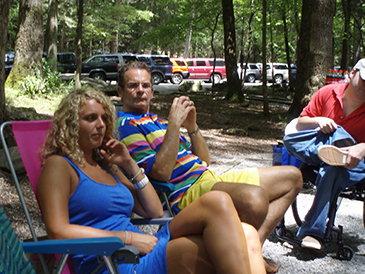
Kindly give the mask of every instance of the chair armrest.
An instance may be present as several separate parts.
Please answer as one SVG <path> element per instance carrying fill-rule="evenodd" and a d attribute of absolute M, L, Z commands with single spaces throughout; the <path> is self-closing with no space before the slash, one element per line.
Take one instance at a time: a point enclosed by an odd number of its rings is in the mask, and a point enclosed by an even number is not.
<path fill-rule="evenodd" d="M 172 220 L 173 217 L 163 217 L 161 218 L 148 219 L 142 218 L 135 218 L 131 219 L 131 222 L 135 225 L 164 225 L 171 220 Z"/>
<path fill-rule="evenodd" d="M 150 181 L 154 188 L 159 191 L 164 192 L 172 191 L 176 188 L 175 187 L 172 183 L 159 181 L 151 179 L 150 180 Z"/>
<path fill-rule="evenodd" d="M 35 242 L 23 242 L 22 245 L 25 252 L 47 254 L 84 254 L 89 255 L 110 256 L 117 250 L 122 249 L 127 252 L 130 252 L 135 255 L 140 254 L 137 248 L 133 246 L 125 246 L 121 239 L 117 237 L 106 237 L 104 238 L 94 238 L 72 239 L 47 240 Z"/>

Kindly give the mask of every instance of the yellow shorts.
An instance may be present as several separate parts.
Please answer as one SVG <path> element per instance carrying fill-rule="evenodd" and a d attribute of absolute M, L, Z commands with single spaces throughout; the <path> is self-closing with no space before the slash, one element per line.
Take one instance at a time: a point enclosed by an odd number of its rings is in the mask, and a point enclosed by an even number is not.
<path fill-rule="evenodd" d="M 218 176 L 213 171 L 207 170 L 203 173 L 200 177 L 186 192 L 181 199 L 178 205 L 179 210 L 181 210 L 204 194 L 210 191 L 214 185 L 218 182 L 224 182 L 241 183 L 260 186 L 258 168 L 247 168 L 245 169 L 236 171 L 232 171 L 222 175 Z"/>

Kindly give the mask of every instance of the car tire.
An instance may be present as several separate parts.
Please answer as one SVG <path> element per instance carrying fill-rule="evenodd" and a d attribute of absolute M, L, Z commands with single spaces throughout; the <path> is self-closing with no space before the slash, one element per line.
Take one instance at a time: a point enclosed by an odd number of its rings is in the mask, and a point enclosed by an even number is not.
<path fill-rule="evenodd" d="M 221 80 L 221 75 L 216 73 L 213 75 L 211 75 L 210 80 L 211 83 L 213 83 L 213 76 L 214 78 L 214 83 L 219 83 Z"/>
<path fill-rule="evenodd" d="M 251 75 L 249 75 L 246 77 L 246 81 L 250 83 L 255 83 L 256 79 L 255 75 L 249 74 Z"/>
<path fill-rule="evenodd" d="M 161 74 L 157 73 L 152 73 L 152 81 L 153 85 L 157 85 L 162 82 L 163 78 L 162 78 Z"/>
<path fill-rule="evenodd" d="M 90 77 L 96 80 L 99 80 L 106 81 L 106 75 L 105 77 L 104 73 L 100 72 L 94 72 L 96 73 L 92 73 Z"/>
<path fill-rule="evenodd" d="M 183 80 L 183 76 L 179 73 L 174 73 L 171 78 L 172 83 L 175 84 L 180 84 Z"/>
<path fill-rule="evenodd" d="M 274 78 L 274 84 L 281 84 L 283 81 L 283 76 L 281 75 L 275 75 Z"/>

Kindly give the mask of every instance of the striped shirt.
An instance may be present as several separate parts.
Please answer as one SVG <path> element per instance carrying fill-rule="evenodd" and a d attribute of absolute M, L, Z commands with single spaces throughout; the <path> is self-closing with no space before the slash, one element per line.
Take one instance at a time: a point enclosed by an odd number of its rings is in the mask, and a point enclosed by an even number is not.
<path fill-rule="evenodd" d="M 137 163 L 141 167 L 145 169 L 146 175 L 150 172 L 154 163 L 156 155 L 162 145 L 168 124 L 168 121 L 160 118 L 155 114 L 138 114 L 120 111 L 118 114 L 118 126 L 121 141 L 126 145 L 132 157 Z M 188 188 L 194 184 L 205 170 L 207 170 L 207 165 L 191 152 L 191 143 L 180 135 L 179 150 L 174 168 L 169 182 L 175 185 L 175 190 L 167 194 L 172 208 L 175 212 L 178 212 L 177 205 Z"/>

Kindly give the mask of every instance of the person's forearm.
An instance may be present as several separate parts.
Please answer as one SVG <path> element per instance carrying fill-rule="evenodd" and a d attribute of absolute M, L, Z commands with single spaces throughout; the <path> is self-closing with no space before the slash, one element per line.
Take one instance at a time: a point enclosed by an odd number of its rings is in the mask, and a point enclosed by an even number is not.
<path fill-rule="evenodd" d="M 318 117 L 317 117 L 302 116 L 298 118 L 297 129 L 300 130 L 314 129 L 318 127 Z"/>
<path fill-rule="evenodd" d="M 192 146 L 192 152 L 201 159 L 201 160 L 206 162 L 209 167 L 210 161 L 209 151 L 204 138 L 202 134 L 201 133 L 200 128 L 197 133 L 192 136 L 189 133 Z"/>
<path fill-rule="evenodd" d="M 148 175 L 152 178 L 161 181 L 169 181 L 174 168 L 176 164 L 177 157 L 179 149 L 180 131 L 180 126 L 169 122 L 164 139 L 163 143 L 155 157 L 155 161 L 153 166 L 151 170 Z"/>
<path fill-rule="evenodd" d="M 111 231 L 98 229 L 87 226 L 77 225 L 73 224 L 69 224 L 63 226 L 57 225 L 53 228 L 47 226 L 47 231 L 49 239 L 67 239 L 86 238 L 109 237 L 119 237 L 124 243 L 123 234 L 125 238 L 125 232 L 119 231 Z"/>

